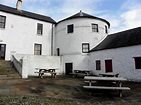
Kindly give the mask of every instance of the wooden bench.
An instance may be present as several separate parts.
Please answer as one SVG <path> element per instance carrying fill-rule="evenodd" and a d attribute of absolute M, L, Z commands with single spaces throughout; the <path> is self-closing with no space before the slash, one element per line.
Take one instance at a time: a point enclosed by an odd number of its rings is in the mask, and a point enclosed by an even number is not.
<path fill-rule="evenodd" d="M 83 86 L 83 88 L 88 89 L 95 89 L 108 90 L 118 90 L 119 92 L 119 96 L 122 97 L 122 91 L 125 90 L 130 90 L 130 88 L 128 87 L 114 87 L 100 86 Z"/>
<path fill-rule="evenodd" d="M 88 86 L 83 86 L 83 88 L 88 89 L 94 89 L 109 90 L 118 90 L 119 92 L 120 97 L 122 97 L 122 91 L 125 90 L 130 90 L 130 88 L 128 87 L 122 87 L 122 83 L 120 82 L 124 81 L 128 81 L 124 78 L 120 77 L 97 77 L 89 76 L 85 76 L 84 79 L 85 81 L 84 82 L 88 83 Z M 95 86 L 92 86 L 92 82 L 93 84 Z"/>
<path fill-rule="evenodd" d="M 92 89 L 98 89 L 111 90 L 130 90 L 130 88 L 128 87 L 113 87 L 101 86 L 83 86 L 83 88 Z"/>

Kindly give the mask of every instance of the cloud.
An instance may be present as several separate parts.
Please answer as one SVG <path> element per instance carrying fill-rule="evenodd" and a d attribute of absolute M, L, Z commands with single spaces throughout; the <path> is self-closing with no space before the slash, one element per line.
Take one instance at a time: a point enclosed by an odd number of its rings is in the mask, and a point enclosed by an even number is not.
<path fill-rule="evenodd" d="M 126 27 L 127 28 L 132 28 L 141 26 L 141 8 L 137 2 L 135 5 L 131 7 L 125 12 L 120 16 L 124 19 L 124 23 Z"/>
<path fill-rule="evenodd" d="M 141 9 L 140 4 L 141 6 L 141 0 L 128 0 L 120 1 L 116 9 L 113 10 L 111 9 L 117 3 L 117 1 L 111 1 L 113 0 L 108 1 L 104 0 L 23 0 L 23 9 L 27 11 L 33 12 L 44 15 L 52 17 L 54 20 L 59 21 L 74 14 L 79 12 L 81 10 L 89 14 L 105 19 L 111 23 L 111 27 L 110 31 L 111 33 L 120 31 L 131 28 L 140 26 L 141 24 Z M 1 0 L 1 4 L 2 4 L 14 7 L 15 9 L 17 1 L 18 0 Z M 112 5 L 111 8 L 110 8 L 106 7 L 107 6 L 109 6 Z M 104 8 L 101 7 L 105 6 Z"/>

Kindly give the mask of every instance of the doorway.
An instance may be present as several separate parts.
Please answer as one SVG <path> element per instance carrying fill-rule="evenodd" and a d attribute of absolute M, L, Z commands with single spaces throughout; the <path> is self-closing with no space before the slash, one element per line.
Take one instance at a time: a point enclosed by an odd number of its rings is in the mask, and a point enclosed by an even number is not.
<path fill-rule="evenodd" d="M 70 75 L 68 74 L 72 73 L 73 65 L 73 63 L 65 63 L 65 65 L 66 75 Z"/>
<path fill-rule="evenodd" d="M 6 48 L 6 44 L 0 44 L 0 60 L 5 60 L 5 56 Z"/>
<path fill-rule="evenodd" d="M 109 72 L 113 72 L 112 61 L 113 60 L 105 60 L 105 65 L 106 73 Z"/>

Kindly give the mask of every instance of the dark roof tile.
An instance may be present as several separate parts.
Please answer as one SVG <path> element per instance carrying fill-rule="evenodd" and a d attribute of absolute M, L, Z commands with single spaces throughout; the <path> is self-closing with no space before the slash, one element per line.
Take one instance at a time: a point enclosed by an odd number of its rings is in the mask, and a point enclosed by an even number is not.
<path fill-rule="evenodd" d="M 58 22 L 59 23 L 63 21 L 72 19 L 77 18 L 89 18 L 96 19 L 106 22 L 110 28 L 110 24 L 107 20 L 93 16 L 85 13 L 81 11 L 80 12 L 75 14 L 75 15 L 69 17 Z"/>
<path fill-rule="evenodd" d="M 4 5 L 0 4 L 0 11 L 1 11 L 13 14 L 21 16 L 30 18 L 39 20 L 52 23 L 56 23 L 53 19 L 47 16 L 45 16 L 33 13 L 22 10 L 21 11 L 16 9 L 16 8 L 9 7 Z"/>
<path fill-rule="evenodd" d="M 124 47 L 130 46 L 139 45 L 141 44 L 141 27 L 137 27 L 139 28 L 136 28 L 128 30 L 113 34 L 109 35 L 99 44 L 90 51 L 91 52 L 101 50 L 110 49 Z"/>

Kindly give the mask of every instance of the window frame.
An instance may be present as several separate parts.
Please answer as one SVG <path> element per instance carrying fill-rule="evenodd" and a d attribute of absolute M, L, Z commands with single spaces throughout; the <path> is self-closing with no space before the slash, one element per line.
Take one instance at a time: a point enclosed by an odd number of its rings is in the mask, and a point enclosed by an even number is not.
<path fill-rule="evenodd" d="M 42 44 L 39 44 L 35 43 L 34 46 L 34 55 L 42 55 Z M 38 47 L 37 46 L 39 46 L 39 50 Z M 36 49 L 36 47 L 37 47 L 37 48 Z"/>
<path fill-rule="evenodd" d="M 0 27 L 1 29 L 5 29 L 6 23 L 6 16 L 4 16 L 0 15 Z M 2 17 L 4 20 L 5 21 L 2 21 Z"/>
<path fill-rule="evenodd" d="M 98 24 L 93 23 L 91 24 L 92 30 L 92 32 L 99 32 L 98 25 Z"/>
<path fill-rule="evenodd" d="M 43 24 L 39 23 L 37 23 L 37 34 L 39 35 L 43 35 Z"/>
<path fill-rule="evenodd" d="M 71 25 L 67 25 L 67 33 L 70 34 L 68 33 L 73 33 L 74 31 L 74 24 L 69 24 Z"/>
<path fill-rule="evenodd" d="M 135 67 L 135 69 L 141 69 L 141 57 L 134 57 Z"/>
<path fill-rule="evenodd" d="M 96 65 L 96 70 L 101 70 L 101 61 L 99 60 L 97 60 L 95 61 Z"/>
<path fill-rule="evenodd" d="M 82 53 L 88 53 L 90 50 L 90 44 L 88 43 L 82 43 Z"/>

